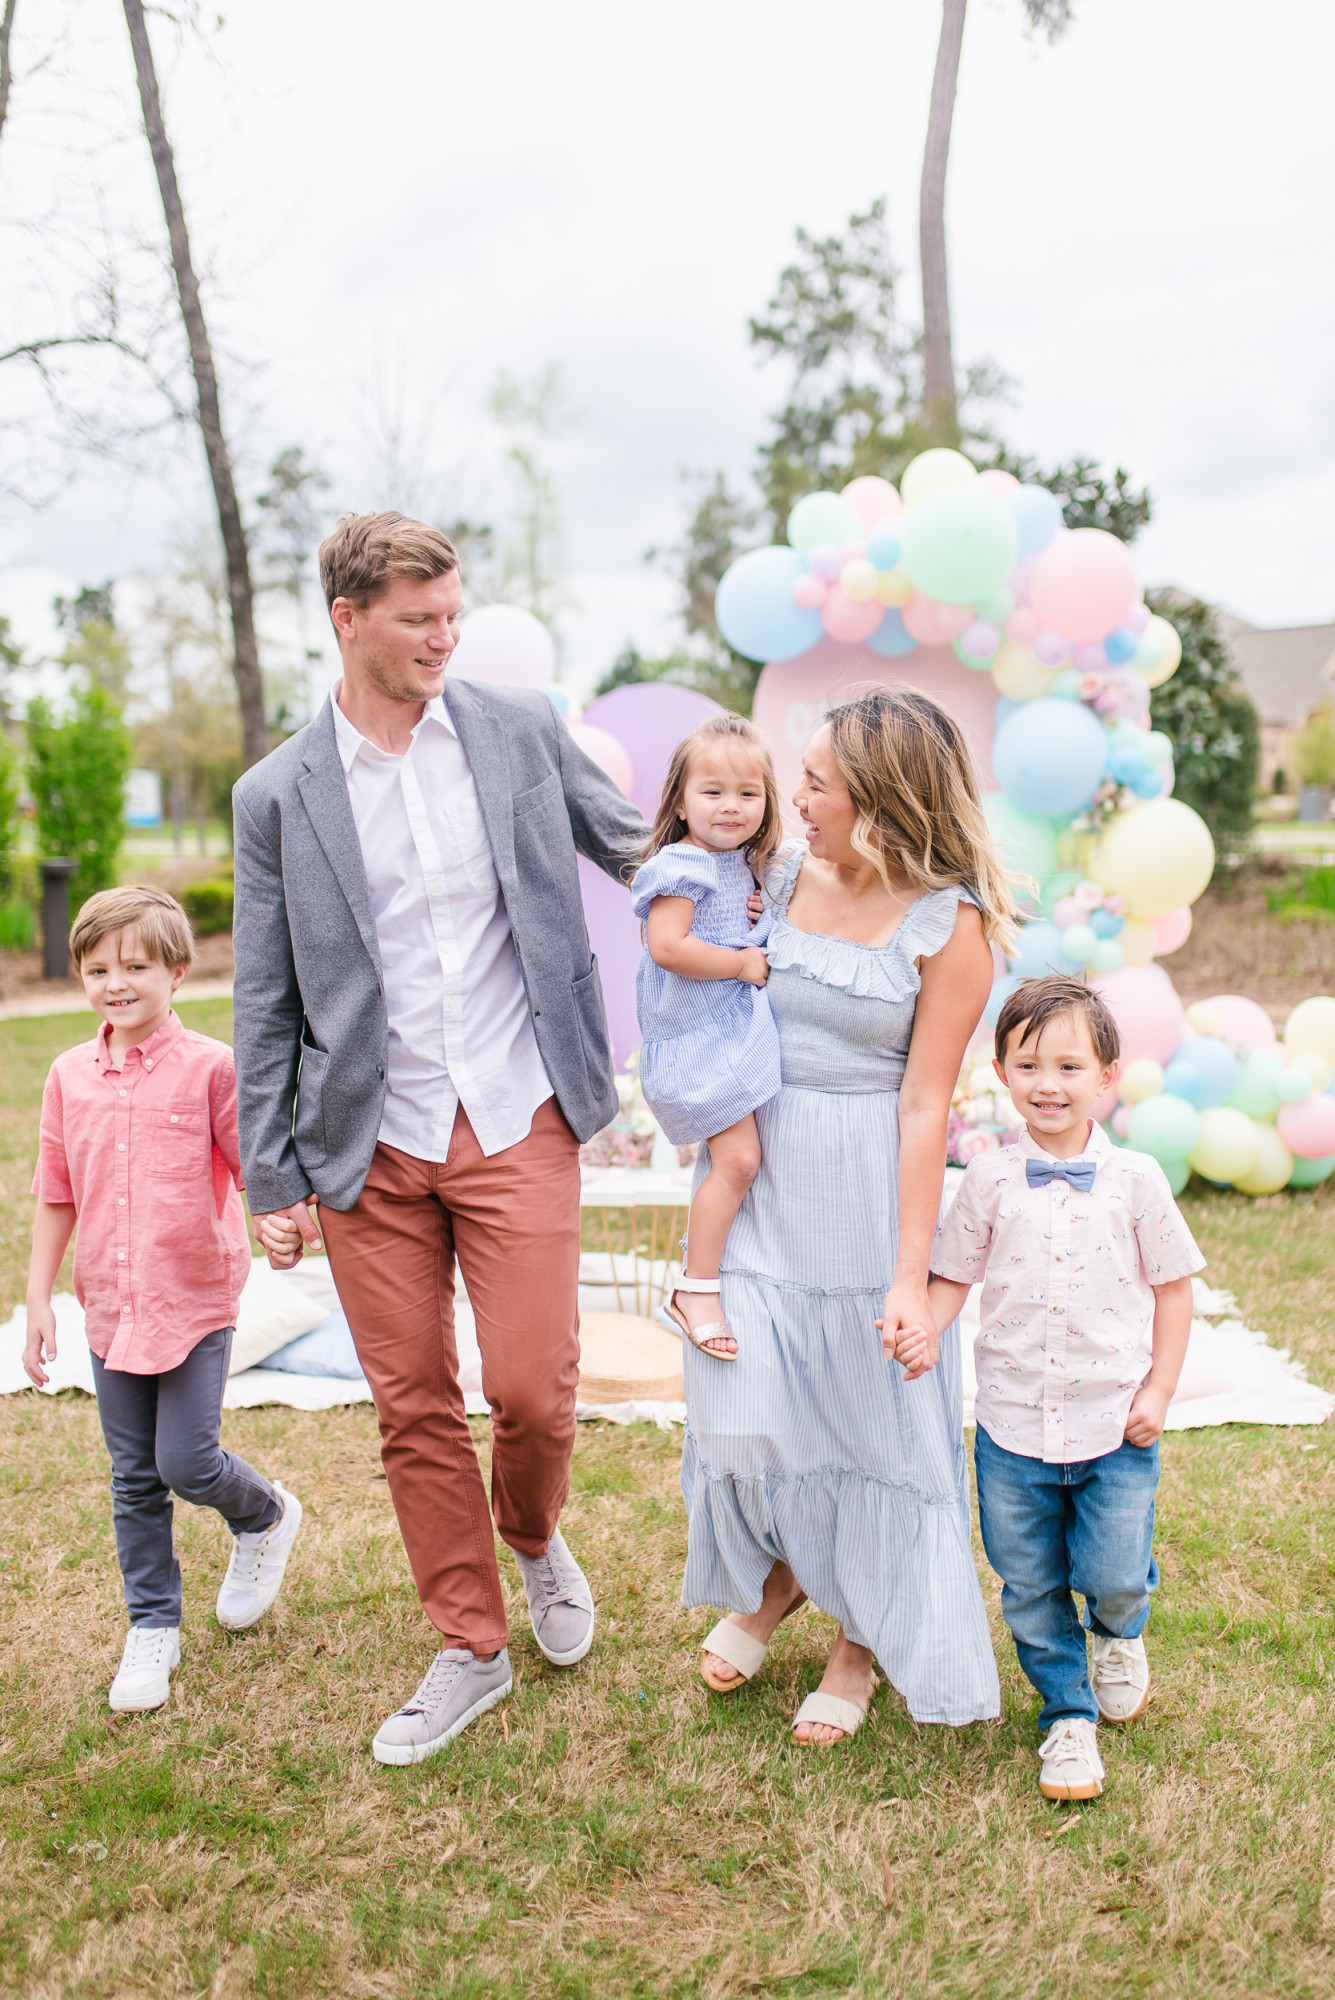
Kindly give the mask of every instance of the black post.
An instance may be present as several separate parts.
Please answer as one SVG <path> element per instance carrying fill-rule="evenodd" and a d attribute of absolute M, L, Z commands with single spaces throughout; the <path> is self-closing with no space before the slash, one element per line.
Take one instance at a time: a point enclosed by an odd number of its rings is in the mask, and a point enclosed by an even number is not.
<path fill-rule="evenodd" d="M 41 860 L 44 970 L 44 977 L 50 981 L 68 978 L 70 967 L 68 936 L 70 924 L 69 901 L 69 884 L 78 867 L 77 863 L 68 859 L 57 857 Z"/>

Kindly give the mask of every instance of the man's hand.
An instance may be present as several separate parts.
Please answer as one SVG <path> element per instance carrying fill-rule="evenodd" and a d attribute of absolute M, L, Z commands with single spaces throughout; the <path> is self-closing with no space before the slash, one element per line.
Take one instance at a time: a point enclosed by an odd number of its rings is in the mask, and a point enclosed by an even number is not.
<path fill-rule="evenodd" d="M 305 1201 L 274 1212 L 252 1217 L 254 1232 L 265 1252 L 272 1268 L 282 1270 L 291 1268 L 300 1260 L 306 1246 L 317 1251 L 323 1248 L 322 1239 L 312 1211 L 318 1197 L 311 1195 Z"/>
<path fill-rule="evenodd" d="M 27 1329 L 22 1359 L 24 1368 L 30 1380 L 39 1388 L 47 1385 L 49 1377 L 42 1365 L 43 1355 L 48 1362 L 55 1360 L 57 1353 L 56 1323 L 52 1305 L 48 1301 L 42 1304 L 29 1304 L 27 1311 Z"/>
<path fill-rule="evenodd" d="M 739 954 L 740 961 L 737 976 L 743 982 L 762 988 L 769 977 L 769 964 L 764 952 L 758 947 L 747 946 L 740 949 Z"/>
<path fill-rule="evenodd" d="M 1124 1432 L 1124 1440 L 1140 1447 L 1146 1447 L 1154 1443 L 1162 1433 L 1171 1397 L 1169 1393 L 1154 1385 L 1147 1379 L 1133 1399 Z"/>

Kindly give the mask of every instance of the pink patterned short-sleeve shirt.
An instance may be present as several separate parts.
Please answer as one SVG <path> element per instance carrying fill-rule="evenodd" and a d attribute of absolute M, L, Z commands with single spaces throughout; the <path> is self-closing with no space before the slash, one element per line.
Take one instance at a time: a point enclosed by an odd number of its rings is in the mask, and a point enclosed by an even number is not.
<path fill-rule="evenodd" d="M 1096 1164 L 1094 1184 L 1086 1194 L 1059 1177 L 1039 1188 L 1027 1185 L 1026 1160 L 1053 1161 L 1024 1130 L 1014 1145 L 971 1160 L 935 1238 L 931 1272 L 958 1283 L 982 1282 L 981 1329 L 976 1344 L 976 1419 L 1002 1449 L 1051 1464 L 1097 1458 L 1121 1446 L 1130 1405 L 1151 1366 L 1154 1287 L 1199 1271 L 1205 1262 L 1174 1201 L 1162 1168 L 1148 1155 L 1115 1147 L 1095 1125 L 1081 1159 Z"/>

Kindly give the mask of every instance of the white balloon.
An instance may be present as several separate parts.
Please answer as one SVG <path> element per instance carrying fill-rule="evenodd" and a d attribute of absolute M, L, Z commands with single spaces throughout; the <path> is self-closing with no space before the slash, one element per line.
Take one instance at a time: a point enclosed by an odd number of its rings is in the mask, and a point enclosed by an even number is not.
<path fill-rule="evenodd" d="M 453 678 L 493 685 L 543 689 L 552 681 L 556 664 L 555 648 L 550 632 L 532 613 L 512 605 L 495 604 L 478 607 L 463 621 L 459 640 L 448 669 Z"/>

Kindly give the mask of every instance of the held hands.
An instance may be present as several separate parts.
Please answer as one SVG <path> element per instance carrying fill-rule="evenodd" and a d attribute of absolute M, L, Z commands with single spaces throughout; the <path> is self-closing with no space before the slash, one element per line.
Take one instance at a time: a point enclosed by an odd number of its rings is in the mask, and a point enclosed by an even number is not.
<path fill-rule="evenodd" d="M 311 1195 L 308 1200 L 268 1214 L 252 1217 L 254 1233 L 265 1252 L 271 1267 L 281 1270 L 290 1269 L 300 1260 L 306 1246 L 317 1251 L 323 1247 L 321 1236 L 312 1211 L 316 1197 Z"/>
<path fill-rule="evenodd" d="M 1124 1441 L 1140 1447 L 1146 1447 L 1154 1443 L 1162 1433 L 1172 1395 L 1146 1379 L 1133 1399 L 1124 1432 Z"/>
<path fill-rule="evenodd" d="M 886 1295 L 883 1316 L 874 1323 L 882 1335 L 883 1348 L 887 1358 L 898 1360 L 904 1368 L 906 1380 L 915 1380 L 935 1366 L 939 1358 L 940 1340 L 925 1287 L 897 1289 L 893 1287 Z"/>
<path fill-rule="evenodd" d="M 48 1362 L 54 1361 L 57 1354 L 56 1322 L 52 1304 L 48 1301 L 40 1305 L 29 1304 L 27 1310 L 27 1329 L 22 1359 L 24 1369 L 32 1383 L 39 1388 L 47 1385 L 49 1377 L 42 1365 L 43 1357 Z"/>
<path fill-rule="evenodd" d="M 736 976 L 743 982 L 759 987 L 764 987 L 769 975 L 769 964 L 764 952 L 758 947 L 747 946 L 740 949 L 738 954 L 739 964 Z"/>

